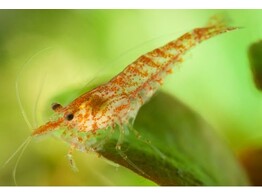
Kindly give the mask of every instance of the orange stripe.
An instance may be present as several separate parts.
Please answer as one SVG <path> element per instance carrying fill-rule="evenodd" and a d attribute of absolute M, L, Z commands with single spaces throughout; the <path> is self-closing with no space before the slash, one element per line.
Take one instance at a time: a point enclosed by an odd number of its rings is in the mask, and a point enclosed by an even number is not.
<path fill-rule="evenodd" d="M 56 121 L 51 121 L 42 126 L 41 126 L 37 129 L 33 131 L 32 136 L 40 135 L 51 131 L 58 127 L 64 120 L 63 118 L 60 118 Z"/>
<path fill-rule="evenodd" d="M 160 67 L 160 65 L 156 63 L 150 58 L 144 55 L 143 55 L 134 63 L 136 64 L 140 62 L 145 63 L 151 67 L 158 68 Z"/>

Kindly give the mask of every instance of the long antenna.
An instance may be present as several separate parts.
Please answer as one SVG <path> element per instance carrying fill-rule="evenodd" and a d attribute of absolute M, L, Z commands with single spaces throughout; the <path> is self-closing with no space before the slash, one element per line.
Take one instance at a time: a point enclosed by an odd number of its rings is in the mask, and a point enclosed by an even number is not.
<path fill-rule="evenodd" d="M 48 47 L 46 48 L 45 48 L 41 50 L 32 56 L 25 62 L 20 71 L 18 74 L 15 85 L 16 89 L 16 96 L 18 101 L 19 107 L 21 111 L 23 117 L 26 123 L 30 130 L 34 129 L 33 128 L 26 113 L 21 101 L 20 95 L 18 81 L 19 83 L 20 77 L 20 76 L 22 72 L 26 66 L 27 65 L 32 61 L 32 59 L 39 55 L 41 53 L 54 47 Z"/>
<path fill-rule="evenodd" d="M 31 136 L 29 136 L 17 149 L 8 159 L 3 165 L 2 168 L 6 166 L 15 156 L 27 143 L 28 142 L 31 140 Z"/>
<path fill-rule="evenodd" d="M 17 184 L 16 177 L 16 173 L 18 165 L 24 152 L 26 148 L 30 142 L 32 138 L 30 135 L 25 141 L 22 146 L 21 151 L 21 152 L 18 157 L 17 162 L 16 160 L 15 166 L 13 170 L 13 179 L 16 186 Z"/>
<path fill-rule="evenodd" d="M 38 92 L 36 100 L 34 107 L 33 113 L 34 121 L 34 126 L 37 127 L 38 125 L 37 115 L 37 111 L 39 104 L 39 100 L 42 93 L 43 87 L 45 82 L 46 76 L 46 72 L 41 83 L 41 85 Z"/>

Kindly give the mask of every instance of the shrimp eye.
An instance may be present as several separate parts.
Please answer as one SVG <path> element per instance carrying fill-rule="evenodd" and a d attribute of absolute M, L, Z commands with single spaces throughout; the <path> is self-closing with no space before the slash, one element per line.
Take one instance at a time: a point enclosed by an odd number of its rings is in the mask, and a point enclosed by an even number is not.
<path fill-rule="evenodd" d="M 52 110 L 57 111 L 63 107 L 58 103 L 53 103 L 51 107 L 52 107 Z"/>
<path fill-rule="evenodd" d="M 75 116 L 71 113 L 67 115 L 66 114 L 66 119 L 69 121 L 71 121 L 74 117 Z"/>

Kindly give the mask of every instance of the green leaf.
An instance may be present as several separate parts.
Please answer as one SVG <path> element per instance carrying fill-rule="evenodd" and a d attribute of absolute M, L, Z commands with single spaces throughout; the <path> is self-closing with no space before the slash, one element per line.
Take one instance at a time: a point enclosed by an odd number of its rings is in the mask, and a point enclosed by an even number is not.
<path fill-rule="evenodd" d="M 250 66 L 253 74 L 254 81 L 256 85 L 259 90 L 262 90 L 262 41 L 257 41 L 259 42 L 254 43 L 250 46 L 248 55 L 249 55 Z"/>
<path fill-rule="evenodd" d="M 248 185 L 249 183 L 245 174 L 234 154 L 226 143 L 215 131 L 209 124 L 196 113 L 174 98 L 174 97 L 163 92 L 158 92 L 150 101 L 141 108 L 135 121 L 134 128 L 143 138 L 138 138 L 132 129 L 125 130 L 126 132 L 121 143 L 121 150 L 116 150 L 117 143 L 119 139 L 120 131 L 116 129 L 112 135 L 109 130 L 103 130 L 99 131 L 94 140 L 94 145 L 100 147 L 96 149 L 97 153 L 111 161 L 115 162 L 160 185 Z M 76 91 L 75 89 L 68 90 L 66 93 L 62 93 L 53 99 L 64 105 L 73 97 L 77 97 L 76 92 L 81 93 L 88 91 L 90 88 Z M 123 156 L 127 156 L 127 161 Z M 146 142 L 148 139 L 150 143 Z"/>
<path fill-rule="evenodd" d="M 118 134 L 115 134 L 107 141 L 102 149 L 98 150 L 98 153 L 110 160 L 122 165 L 147 178 L 160 185 L 247 185 L 248 181 L 242 169 L 235 158 L 232 152 L 225 143 L 203 119 L 197 114 L 172 97 L 161 92 L 154 96 L 149 103 L 142 107 L 135 122 L 135 128 L 143 137 L 145 139 L 137 139 L 131 131 L 128 136 L 126 135 L 120 149 L 128 157 L 128 162 L 123 158 L 115 148 L 118 138 Z M 149 145 L 143 140 L 147 139 L 151 141 Z"/>

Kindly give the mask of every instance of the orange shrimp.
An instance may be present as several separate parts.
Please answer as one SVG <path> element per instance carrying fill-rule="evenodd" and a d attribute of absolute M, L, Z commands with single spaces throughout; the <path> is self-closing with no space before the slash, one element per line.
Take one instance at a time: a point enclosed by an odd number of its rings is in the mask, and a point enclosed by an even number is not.
<path fill-rule="evenodd" d="M 33 131 L 32 136 L 33 137 L 55 132 L 62 127 L 66 128 L 61 131 L 61 138 L 70 144 L 71 148 L 68 154 L 71 158 L 71 154 L 74 149 L 82 151 L 86 151 L 88 138 L 86 134 L 94 134 L 99 130 L 104 130 L 108 128 L 123 127 L 131 121 L 133 122 L 141 106 L 148 101 L 161 85 L 165 77 L 172 72 L 173 67 L 182 62 L 184 56 L 190 49 L 203 41 L 223 33 L 238 29 L 234 27 L 228 27 L 220 24 L 214 25 L 201 28 L 196 28 L 191 31 L 186 33 L 177 39 L 168 43 L 165 45 L 143 55 L 129 65 L 120 73 L 108 82 L 99 86 L 75 99 L 68 105 L 64 107 L 59 104 L 53 104 L 52 108 L 56 114 L 54 119 L 41 126 Z M 73 166 L 72 159 L 69 160 Z"/>

